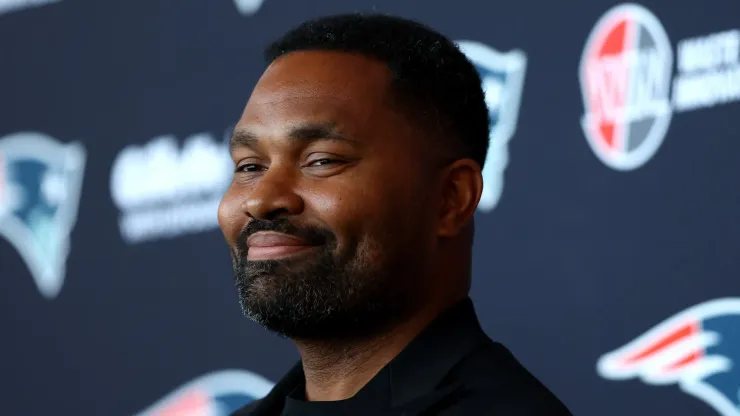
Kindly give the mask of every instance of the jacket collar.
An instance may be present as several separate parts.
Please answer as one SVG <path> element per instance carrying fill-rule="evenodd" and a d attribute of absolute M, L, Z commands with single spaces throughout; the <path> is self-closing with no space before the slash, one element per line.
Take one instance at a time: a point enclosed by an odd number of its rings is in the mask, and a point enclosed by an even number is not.
<path fill-rule="evenodd" d="M 444 378 L 455 365 L 476 348 L 490 340 L 480 327 L 471 298 L 466 298 L 442 313 L 426 328 L 395 358 L 389 364 L 391 372 L 392 406 L 396 407 L 431 393 L 441 384 Z"/>
<path fill-rule="evenodd" d="M 396 357 L 387 366 L 390 382 L 390 406 L 394 408 L 415 403 L 426 402 L 430 399 L 434 400 L 440 394 L 432 394 L 452 368 L 474 349 L 485 343 L 490 341 L 481 328 L 471 298 L 466 298 L 442 313 L 426 328 Z M 304 375 L 301 362 L 298 362 L 274 387 L 271 391 L 254 409 L 253 415 L 264 415 L 271 409 L 282 408 L 286 397 L 291 394 L 296 387 L 304 383 Z M 439 393 L 454 389 L 447 388 Z"/>

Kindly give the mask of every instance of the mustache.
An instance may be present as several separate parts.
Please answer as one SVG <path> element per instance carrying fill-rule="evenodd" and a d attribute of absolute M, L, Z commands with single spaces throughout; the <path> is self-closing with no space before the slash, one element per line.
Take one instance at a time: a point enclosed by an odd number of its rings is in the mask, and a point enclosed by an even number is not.
<path fill-rule="evenodd" d="M 293 236 L 304 241 L 309 245 L 317 245 L 332 244 L 337 241 L 335 234 L 328 229 L 324 228 L 309 226 L 298 226 L 294 224 L 286 218 L 279 218 L 274 220 L 252 219 L 249 222 L 240 233 L 237 239 L 237 247 L 240 253 L 244 254 L 248 251 L 247 240 L 250 236 L 258 232 L 265 232 L 267 231 L 280 233 Z"/>

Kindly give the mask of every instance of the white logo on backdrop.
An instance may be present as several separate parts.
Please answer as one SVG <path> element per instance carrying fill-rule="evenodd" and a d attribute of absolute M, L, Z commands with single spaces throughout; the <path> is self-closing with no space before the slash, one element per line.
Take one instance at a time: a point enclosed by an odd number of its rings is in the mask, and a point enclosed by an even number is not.
<path fill-rule="evenodd" d="M 246 15 L 252 15 L 256 13 L 261 7 L 264 1 L 265 0 L 234 0 L 236 7 L 241 14 Z"/>
<path fill-rule="evenodd" d="M 209 133 L 198 133 L 185 139 L 181 147 L 174 136 L 168 135 L 155 138 L 143 146 L 132 145 L 123 149 L 114 161 L 111 176 L 111 197 L 121 211 L 119 226 L 123 238 L 128 244 L 189 234 L 218 228 L 217 211 L 220 200 L 230 183 L 233 175 L 233 164 L 225 141 L 218 140 Z"/>

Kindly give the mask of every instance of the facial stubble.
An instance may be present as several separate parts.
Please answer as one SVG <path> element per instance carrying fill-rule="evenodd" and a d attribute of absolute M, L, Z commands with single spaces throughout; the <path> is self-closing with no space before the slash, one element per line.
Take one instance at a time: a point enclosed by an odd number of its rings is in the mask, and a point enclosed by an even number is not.
<path fill-rule="evenodd" d="M 268 329 L 286 337 L 305 340 L 346 341 L 374 336 L 387 330 L 407 316 L 413 306 L 409 276 L 398 276 L 404 273 L 405 259 L 381 258 L 381 245 L 368 241 L 348 242 L 344 249 L 339 249 L 334 234 L 327 230 L 309 229 L 294 229 L 298 234 L 323 235 L 324 242 L 308 252 L 282 259 L 254 261 L 248 260 L 246 242 L 249 233 L 243 233 L 236 250 L 232 250 L 236 284 L 243 313 L 249 318 Z"/>

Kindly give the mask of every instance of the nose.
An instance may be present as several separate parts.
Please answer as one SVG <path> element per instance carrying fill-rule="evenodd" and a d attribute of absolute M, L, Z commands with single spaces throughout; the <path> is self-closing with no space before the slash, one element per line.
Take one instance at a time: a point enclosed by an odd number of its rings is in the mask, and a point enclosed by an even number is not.
<path fill-rule="evenodd" d="M 304 210 L 304 202 L 302 198 L 296 191 L 296 175 L 288 168 L 273 165 L 262 176 L 243 202 L 243 209 L 248 217 L 256 219 L 272 220 L 282 215 L 298 215 Z"/>

